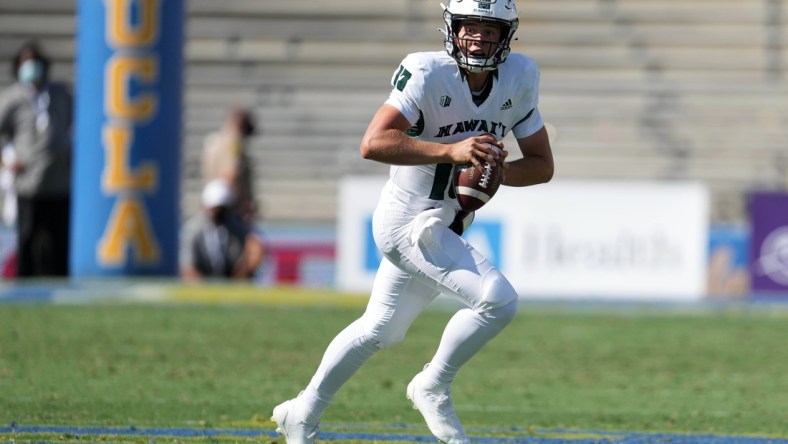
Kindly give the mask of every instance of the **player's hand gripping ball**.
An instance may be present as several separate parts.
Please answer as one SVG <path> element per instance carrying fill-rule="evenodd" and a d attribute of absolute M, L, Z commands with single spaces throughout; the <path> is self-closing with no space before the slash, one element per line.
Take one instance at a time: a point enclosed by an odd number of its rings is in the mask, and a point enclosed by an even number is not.
<path fill-rule="evenodd" d="M 471 163 L 454 165 L 453 184 L 456 197 L 462 209 L 469 211 L 475 211 L 483 206 L 495 195 L 502 181 L 504 171 L 502 157 L 493 167 L 487 159 L 481 159 L 482 168 L 476 167 Z M 497 147 L 491 145 L 494 149 L 499 150 Z"/>

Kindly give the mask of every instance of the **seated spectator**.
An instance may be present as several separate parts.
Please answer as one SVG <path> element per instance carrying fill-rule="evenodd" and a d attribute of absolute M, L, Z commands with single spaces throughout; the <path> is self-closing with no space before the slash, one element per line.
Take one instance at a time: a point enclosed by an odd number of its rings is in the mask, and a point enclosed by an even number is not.
<path fill-rule="evenodd" d="M 212 278 L 251 279 L 263 261 L 265 254 L 263 241 L 241 218 L 234 209 L 235 195 L 229 183 L 221 179 L 216 179 L 207 183 L 203 190 L 201 197 L 203 212 L 189 220 L 185 226 L 181 236 L 180 259 L 180 272 L 183 279 L 191 281 Z"/>

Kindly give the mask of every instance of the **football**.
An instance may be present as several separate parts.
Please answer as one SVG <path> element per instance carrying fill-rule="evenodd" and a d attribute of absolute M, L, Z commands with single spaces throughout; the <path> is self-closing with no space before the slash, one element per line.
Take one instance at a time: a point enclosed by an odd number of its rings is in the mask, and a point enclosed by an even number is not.
<path fill-rule="evenodd" d="M 503 168 L 502 161 L 493 166 L 485 160 L 481 160 L 482 168 L 476 167 L 471 163 L 455 165 L 453 177 L 453 185 L 456 197 L 462 209 L 469 211 L 476 211 L 487 203 L 495 194 L 500 186 L 503 174 Z"/>

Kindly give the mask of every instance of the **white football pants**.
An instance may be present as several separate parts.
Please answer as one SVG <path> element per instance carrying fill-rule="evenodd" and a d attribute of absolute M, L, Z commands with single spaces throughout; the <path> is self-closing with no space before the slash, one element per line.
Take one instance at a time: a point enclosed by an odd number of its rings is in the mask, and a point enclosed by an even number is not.
<path fill-rule="evenodd" d="M 375 240 L 384 257 L 377 273 L 368 305 L 364 314 L 338 334 L 328 347 L 318 368 L 309 385 L 299 398 L 310 422 L 317 421 L 325 408 L 339 389 L 367 359 L 380 349 L 390 347 L 400 342 L 413 322 L 426 306 L 442 293 L 456 297 L 466 306 L 455 314 L 447 324 L 436 353 L 425 370 L 426 379 L 439 389 L 447 389 L 460 368 L 513 319 L 517 304 L 517 294 L 506 278 L 485 258 L 462 238 L 448 228 L 456 213 L 452 208 L 424 210 L 396 193 L 389 183 L 373 216 L 373 228 Z"/>

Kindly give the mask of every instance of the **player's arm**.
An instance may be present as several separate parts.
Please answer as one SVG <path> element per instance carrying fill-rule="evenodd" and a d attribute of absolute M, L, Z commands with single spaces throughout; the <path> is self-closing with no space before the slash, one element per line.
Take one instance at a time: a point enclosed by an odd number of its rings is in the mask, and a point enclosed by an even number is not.
<path fill-rule="evenodd" d="M 498 154 L 484 143 L 494 144 L 502 148 L 502 144 L 492 136 L 487 134 L 473 137 L 454 144 L 445 144 L 423 141 L 412 138 L 405 133 L 413 126 L 404 115 L 396 108 L 388 104 L 383 104 L 378 110 L 372 119 L 361 141 L 360 151 L 363 158 L 388 164 L 405 165 L 422 165 L 442 163 L 463 163 L 472 162 L 479 166 L 478 157 L 493 155 L 497 159 Z"/>
<path fill-rule="evenodd" d="M 505 171 L 504 185 L 521 187 L 526 186 L 549 182 L 552 179 L 554 171 L 554 165 L 552 152 L 546 128 L 543 126 L 532 135 L 526 137 L 517 139 L 518 144 L 523 157 L 507 163 L 507 167 Z"/>

